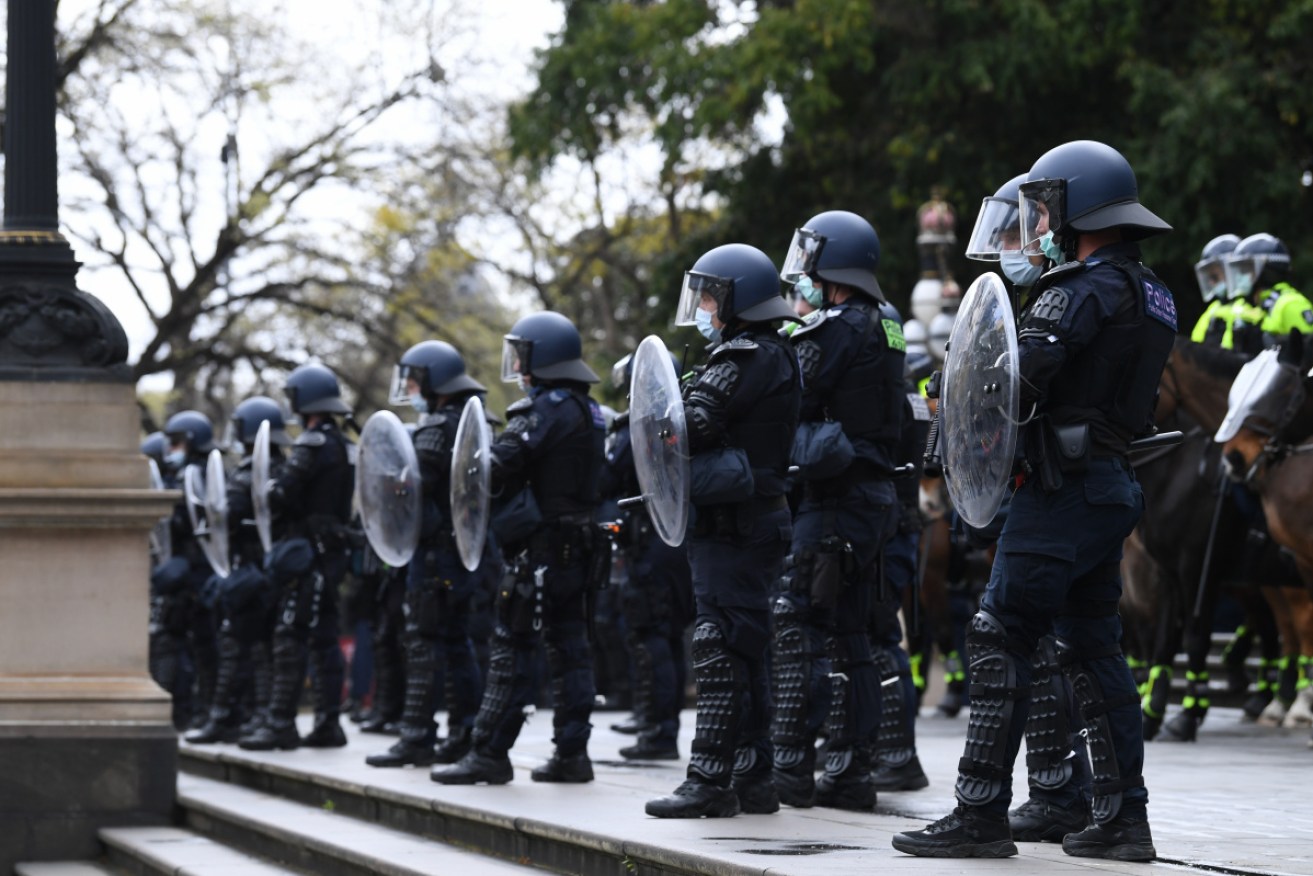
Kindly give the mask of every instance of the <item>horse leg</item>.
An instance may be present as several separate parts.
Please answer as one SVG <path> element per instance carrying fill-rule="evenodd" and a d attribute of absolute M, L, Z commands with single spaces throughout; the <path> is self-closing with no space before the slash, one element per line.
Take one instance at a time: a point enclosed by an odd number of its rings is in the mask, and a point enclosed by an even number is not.
<path fill-rule="evenodd" d="M 1299 651 L 1297 662 L 1296 696 L 1283 721 L 1283 726 L 1290 728 L 1313 726 L 1313 689 L 1310 685 L 1310 672 L 1313 668 L 1313 600 L 1307 590 L 1290 588 L 1286 594 L 1290 606 L 1293 623 L 1299 637 Z"/>
<path fill-rule="evenodd" d="M 1182 710 L 1163 727 L 1166 737 L 1174 741 L 1191 742 L 1196 741 L 1199 726 L 1203 723 L 1210 705 L 1207 660 L 1211 647 L 1211 621 L 1215 613 L 1217 601 L 1217 583 L 1215 574 L 1210 574 L 1205 584 L 1205 589 L 1200 602 L 1200 613 L 1198 617 L 1188 616 L 1185 626 L 1184 641 L 1187 660 L 1186 679 L 1187 685 L 1182 704 Z"/>
<path fill-rule="evenodd" d="M 1256 721 L 1274 697 L 1275 671 L 1280 659 L 1280 640 L 1273 612 L 1264 594 L 1266 587 L 1249 584 L 1244 592 L 1248 623 L 1253 629 L 1259 645 L 1258 671 L 1255 681 L 1254 691 L 1243 704 L 1243 721 Z"/>
<path fill-rule="evenodd" d="M 1288 598 L 1289 588 L 1278 586 L 1263 586 L 1263 594 L 1271 609 L 1281 643 L 1281 656 L 1277 664 L 1277 674 L 1274 697 L 1258 718 L 1258 723 L 1267 726 L 1279 726 L 1294 699 L 1296 682 L 1298 677 L 1299 634 Z"/>

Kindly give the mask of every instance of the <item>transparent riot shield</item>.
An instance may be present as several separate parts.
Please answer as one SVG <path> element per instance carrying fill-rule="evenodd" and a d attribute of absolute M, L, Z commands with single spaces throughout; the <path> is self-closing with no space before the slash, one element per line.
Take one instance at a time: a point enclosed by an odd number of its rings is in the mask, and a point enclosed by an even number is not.
<path fill-rule="evenodd" d="M 257 431 L 252 449 L 251 482 L 251 495 L 256 527 L 259 539 L 266 554 L 273 549 L 272 515 L 269 503 L 271 442 L 270 440 L 271 428 L 269 420 L 263 420 Z"/>
<path fill-rule="evenodd" d="M 149 538 L 150 549 L 153 563 L 157 565 L 167 561 L 172 557 L 171 515 L 160 518 L 153 526 Z M 166 486 L 159 466 L 155 459 L 147 457 L 150 472 L 152 489 L 164 491 Z"/>
<path fill-rule="evenodd" d="M 968 289 L 953 325 L 945 361 L 943 385 L 939 403 L 941 452 L 947 487 L 956 509 L 970 526 L 983 527 L 992 521 L 1002 502 L 1012 475 L 1016 445 L 1019 396 L 1019 378 L 1016 326 L 1010 302 L 1002 281 L 994 272 L 981 275 Z"/>
<path fill-rule="evenodd" d="M 231 568 L 228 536 L 226 476 L 221 452 L 216 447 L 208 457 L 204 474 L 198 465 L 189 465 L 184 471 L 184 494 L 190 521 L 198 544 L 211 567 L 221 577 L 228 577 Z"/>
<path fill-rule="evenodd" d="M 366 537 L 373 548 L 385 562 L 394 567 L 403 567 L 411 561 L 418 544 L 421 521 L 421 488 L 419 467 L 412 440 L 401 420 L 390 411 L 379 411 L 370 417 L 360 434 L 355 475 L 355 492 Z"/>
<path fill-rule="evenodd" d="M 643 340 L 634 356 L 631 380 L 630 411 L 631 441 L 637 476 L 642 493 L 641 499 L 660 537 L 667 545 L 678 546 L 683 542 L 688 522 L 689 490 L 689 449 L 684 407 L 677 376 L 668 351 L 661 339 L 652 334 Z"/>
<path fill-rule="evenodd" d="M 462 563 L 468 571 L 476 571 L 482 558 L 489 522 L 491 460 L 490 455 L 491 433 L 481 399 L 473 395 L 465 404 L 457 429 L 451 462 L 450 483 L 450 503 L 454 535 Z"/>

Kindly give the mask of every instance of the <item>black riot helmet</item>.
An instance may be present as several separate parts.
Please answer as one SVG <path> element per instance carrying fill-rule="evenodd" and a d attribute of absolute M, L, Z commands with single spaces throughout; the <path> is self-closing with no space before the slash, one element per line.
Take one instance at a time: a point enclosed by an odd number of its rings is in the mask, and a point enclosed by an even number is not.
<path fill-rule="evenodd" d="M 502 368 L 502 381 L 516 383 L 523 374 L 544 381 L 572 381 L 595 384 L 600 379 L 583 360 L 580 334 L 572 322 L 562 314 L 550 311 L 545 311 L 520 318 L 504 337 Z"/>
<path fill-rule="evenodd" d="M 154 460 L 159 467 L 163 468 L 165 464 L 165 456 L 169 448 L 169 441 L 166 435 L 159 430 L 148 435 L 140 444 L 140 452 L 147 457 Z"/>
<path fill-rule="evenodd" d="M 1083 140 L 1070 142 L 1049 150 L 1034 163 L 1020 189 L 1023 250 L 1030 254 L 1041 254 L 1040 241 L 1048 231 L 1061 243 L 1070 259 L 1075 250 L 1075 238 L 1081 233 L 1119 228 L 1125 240 L 1139 240 L 1171 230 L 1171 226 L 1139 203 L 1136 177 L 1129 163 L 1115 148 L 1096 141 Z"/>
<path fill-rule="evenodd" d="M 253 443 L 262 422 L 266 421 L 270 422 L 270 443 L 287 446 L 291 441 L 285 430 L 286 422 L 283 410 L 275 400 L 266 396 L 254 396 L 243 401 L 235 409 L 229 422 L 229 431 L 225 437 L 228 444 L 239 442 L 247 446 L 248 450 Z"/>
<path fill-rule="evenodd" d="M 389 401 L 393 404 L 406 404 L 410 399 L 406 388 L 407 379 L 414 379 L 420 388 L 420 393 L 426 398 L 435 398 L 439 396 L 451 396 L 470 391 L 485 392 L 487 388 L 467 374 L 463 357 L 453 345 L 440 340 L 428 340 L 412 346 L 400 359 L 395 367 Z"/>
<path fill-rule="evenodd" d="M 342 400 L 338 380 L 331 370 L 321 364 L 305 364 L 296 368 L 288 377 L 284 390 L 292 411 L 298 414 L 322 413 L 339 414 L 351 414 L 351 408 Z"/>
<path fill-rule="evenodd" d="M 173 414 L 165 424 L 164 432 L 171 444 L 185 440 L 189 454 L 206 454 L 215 448 L 213 426 L 208 416 L 196 410 L 186 410 Z"/>
<path fill-rule="evenodd" d="M 780 275 L 771 259 L 760 250 L 749 245 L 736 243 L 719 246 L 702 255 L 685 275 L 675 319 L 676 325 L 689 326 L 696 325 L 696 315 L 703 295 L 709 295 L 716 303 L 716 316 L 724 324 L 785 320 L 800 321 L 780 292 Z"/>
<path fill-rule="evenodd" d="M 611 371 L 611 381 L 613 388 L 628 397 L 632 377 L 634 353 L 629 353 L 617 360 Z M 676 356 L 670 352 L 670 359 L 673 371 L 678 377 L 680 370 L 680 365 Z"/>
<path fill-rule="evenodd" d="M 1233 251 L 1240 242 L 1238 235 L 1228 233 L 1213 238 L 1203 248 L 1200 259 L 1194 267 L 1201 294 L 1205 301 L 1228 298 L 1228 286 L 1225 266 L 1226 256 Z"/>
<path fill-rule="evenodd" d="M 858 215 L 847 211 L 836 210 L 824 212 L 813 217 L 802 227 L 796 230 L 780 275 L 786 282 L 795 283 L 804 275 L 851 287 L 882 303 L 885 299 L 875 275 L 880 260 L 881 250 L 878 236 L 870 223 Z"/>
<path fill-rule="evenodd" d="M 1254 290 L 1262 290 L 1288 277 L 1291 261 L 1289 251 L 1282 241 L 1269 233 L 1258 233 L 1242 239 L 1232 251 L 1224 257 L 1229 297 L 1233 299 L 1247 296 Z"/>

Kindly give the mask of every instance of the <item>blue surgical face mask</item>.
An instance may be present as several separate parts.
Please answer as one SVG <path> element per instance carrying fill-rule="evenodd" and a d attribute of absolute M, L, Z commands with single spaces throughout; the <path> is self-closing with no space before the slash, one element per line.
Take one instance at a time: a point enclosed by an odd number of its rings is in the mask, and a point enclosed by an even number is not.
<path fill-rule="evenodd" d="M 712 325 L 712 312 L 699 308 L 695 314 L 696 326 L 698 330 L 705 338 L 713 343 L 719 343 L 721 339 L 721 331 Z"/>
<path fill-rule="evenodd" d="M 1000 252 L 1000 265 L 1003 272 L 1008 279 L 1018 286 L 1028 287 L 1033 285 L 1043 273 L 1043 265 L 1033 264 L 1023 252 L 1015 250 Z"/>
<path fill-rule="evenodd" d="M 408 396 L 410 404 L 414 410 L 421 414 L 426 414 L 430 411 L 428 400 L 420 393 L 413 393 Z"/>
<path fill-rule="evenodd" d="M 1055 266 L 1065 263 L 1066 257 L 1061 245 L 1055 242 L 1053 232 L 1049 231 L 1044 234 L 1039 241 L 1041 250 L 1044 256 L 1051 261 Z"/>
<path fill-rule="evenodd" d="M 1225 280 L 1221 280 L 1214 284 L 1209 291 L 1209 296 L 1210 300 L 1225 300 L 1227 293 L 1227 284 Z"/>
<path fill-rule="evenodd" d="M 164 461 L 166 465 L 175 470 L 180 469 L 184 464 L 186 460 L 186 453 L 185 449 L 170 450 L 164 457 Z"/>
<path fill-rule="evenodd" d="M 1253 288 L 1253 279 L 1250 275 L 1241 273 L 1237 275 L 1232 297 L 1237 298 L 1248 296 Z"/>
<path fill-rule="evenodd" d="M 822 288 L 815 285 L 809 276 L 803 274 L 795 284 L 795 289 L 809 305 L 815 308 L 819 308 L 823 302 L 823 292 Z"/>

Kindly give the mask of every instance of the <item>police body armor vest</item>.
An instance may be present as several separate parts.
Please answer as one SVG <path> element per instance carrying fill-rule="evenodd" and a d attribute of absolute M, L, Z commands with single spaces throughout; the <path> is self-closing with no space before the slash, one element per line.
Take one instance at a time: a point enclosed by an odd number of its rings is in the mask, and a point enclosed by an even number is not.
<path fill-rule="evenodd" d="M 547 418 L 570 417 L 572 427 L 566 436 L 534 457 L 527 467 L 529 483 L 544 520 L 549 522 L 565 516 L 592 515 L 599 501 L 599 480 L 605 457 L 605 434 L 600 412 L 590 397 L 577 390 L 557 387 L 539 394 L 534 400 L 534 409 Z"/>
<path fill-rule="evenodd" d="M 838 317 L 853 326 L 862 336 L 861 348 L 826 401 L 826 407 L 831 418 L 839 422 L 854 448 L 857 459 L 871 463 L 883 474 L 890 474 L 896 466 L 903 408 L 905 401 L 903 358 L 892 354 L 887 345 L 880 315 L 875 307 L 864 304 L 847 304 Z"/>
<path fill-rule="evenodd" d="M 1054 425 L 1090 422 L 1091 450 L 1095 455 L 1124 455 L 1131 440 L 1149 430 L 1162 368 L 1174 344 L 1175 328 L 1146 313 L 1146 297 L 1164 295 L 1174 317 L 1175 310 L 1169 290 L 1150 270 L 1136 261 L 1118 257 L 1086 260 L 1085 271 L 1103 263 L 1118 270 L 1125 276 L 1127 293 L 1116 313 L 1088 346 L 1077 353 L 1052 379 L 1044 408 Z M 1064 274 L 1052 275 L 1056 282 L 1046 285 L 1060 285 Z M 1031 292 L 1036 301 L 1042 288 Z"/>
<path fill-rule="evenodd" d="M 422 416 L 412 439 L 420 465 L 423 498 L 422 505 L 421 541 L 432 545 L 436 541 L 450 541 L 454 539 L 449 523 L 452 517 L 450 507 L 450 476 L 451 456 L 464 403 L 463 398 L 459 404 L 453 403 L 444 406 L 436 412 Z"/>
<path fill-rule="evenodd" d="M 738 414 L 726 430 L 729 445 L 745 450 L 755 483 L 754 494 L 759 497 L 781 496 L 786 492 L 793 440 L 798 424 L 801 393 L 800 373 L 796 353 L 775 331 L 746 331 L 745 335 L 758 344 L 757 349 L 732 354 L 750 358 L 750 363 L 744 363 L 744 372 L 772 369 L 769 374 L 755 373 L 752 379 L 775 389 L 760 397 L 751 408 Z"/>
<path fill-rule="evenodd" d="M 263 562 L 263 548 L 256 529 L 250 522 L 255 514 L 251 496 L 252 475 L 249 456 L 228 476 L 227 488 L 230 553 L 237 562 L 233 565 L 259 564 Z"/>
<path fill-rule="evenodd" d="M 354 468 L 351 461 L 350 443 L 332 421 L 317 427 L 315 431 L 324 437 L 323 443 L 311 449 L 316 455 L 314 474 L 305 486 L 301 506 L 306 516 L 289 527 L 299 534 L 320 535 L 331 534 L 350 520 L 354 483 Z"/>

